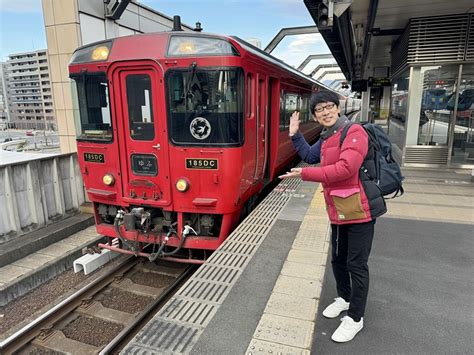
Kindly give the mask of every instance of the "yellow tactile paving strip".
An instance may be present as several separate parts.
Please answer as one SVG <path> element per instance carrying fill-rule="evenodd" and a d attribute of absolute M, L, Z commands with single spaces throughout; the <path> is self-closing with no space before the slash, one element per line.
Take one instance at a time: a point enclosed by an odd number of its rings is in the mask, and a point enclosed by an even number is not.
<path fill-rule="evenodd" d="M 315 193 L 290 250 L 268 302 L 263 315 L 255 331 L 246 353 L 251 355 L 274 353 L 310 354 L 311 347 L 322 284 L 328 255 L 329 243 L 329 222 L 326 211 L 321 184 Z"/>

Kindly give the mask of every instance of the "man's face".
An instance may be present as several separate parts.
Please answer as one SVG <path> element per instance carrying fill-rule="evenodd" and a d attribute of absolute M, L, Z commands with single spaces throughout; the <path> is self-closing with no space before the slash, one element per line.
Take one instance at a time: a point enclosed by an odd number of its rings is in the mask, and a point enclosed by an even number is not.
<path fill-rule="evenodd" d="M 332 127 L 336 122 L 339 116 L 340 110 L 336 104 L 332 102 L 323 102 L 325 103 L 320 103 L 316 105 L 313 114 L 313 116 L 317 122 L 319 122 L 323 127 L 328 128 Z"/>

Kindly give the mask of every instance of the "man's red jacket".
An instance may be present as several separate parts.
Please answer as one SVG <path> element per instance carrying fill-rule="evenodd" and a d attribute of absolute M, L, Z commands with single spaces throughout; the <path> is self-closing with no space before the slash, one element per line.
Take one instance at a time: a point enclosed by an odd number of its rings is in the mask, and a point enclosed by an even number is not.
<path fill-rule="evenodd" d="M 343 126 L 334 134 L 322 142 L 321 149 L 321 160 L 320 167 L 311 167 L 303 168 L 301 176 L 303 180 L 310 181 L 321 182 L 328 212 L 329 218 L 332 224 L 364 223 L 372 220 L 370 202 L 367 196 L 362 183 L 359 177 L 359 170 L 363 162 L 368 150 L 368 136 L 362 126 L 355 124 L 350 127 L 341 147 L 340 140 Z"/>

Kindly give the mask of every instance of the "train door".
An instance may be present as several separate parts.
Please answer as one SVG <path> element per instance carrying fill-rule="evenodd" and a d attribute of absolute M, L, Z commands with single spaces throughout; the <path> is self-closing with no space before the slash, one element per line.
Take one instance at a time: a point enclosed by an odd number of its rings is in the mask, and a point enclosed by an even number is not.
<path fill-rule="evenodd" d="M 152 202 L 158 205 L 168 205 L 170 201 L 169 172 L 168 149 L 166 131 L 166 121 L 165 108 L 159 106 L 162 101 L 157 98 L 164 97 L 163 76 L 161 69 L 151 66 L 141 66 L 134 68 L 127 67 L 115 70 L 115 82 L 119 82 L 119 93 L 117 97 L 118 117 L 120 133 L 120 151 L 122 155 L 121 164 L 124 200 L 134 203 L 146 204 Z"/>
<path fill-rule="evenodd" d="M 257 104 L 255 125 L 256 123 L 256 164 L 254 178 L 256 180 L 263 178 L 267 153 L 266 145 L 267 147 L 266 131 L 268 116 L 268 108 L 267 91 L 268 85 L 266 76 L 259 74 L 257 77 L 257 88 L 256 92 Z"/>

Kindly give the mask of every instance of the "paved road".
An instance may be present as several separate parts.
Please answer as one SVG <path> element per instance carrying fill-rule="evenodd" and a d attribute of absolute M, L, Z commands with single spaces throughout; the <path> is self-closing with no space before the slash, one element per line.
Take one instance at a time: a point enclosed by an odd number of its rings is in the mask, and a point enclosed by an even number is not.
<path fill-rule="evenodd" d="M 59 138 L 57 132 L 53 132 L 47 131 L 48 132 L 40 131 L 35 131 L 35 136 L 26 136 L 26 130 L 9 130 L 7 131 L 0 131 L 0 143 L 4 142 L 6 138 L 26 140 L 28 144 L 33 146 L 36 144 L 38 148 L 44 145 L 59 145 Z"/>

